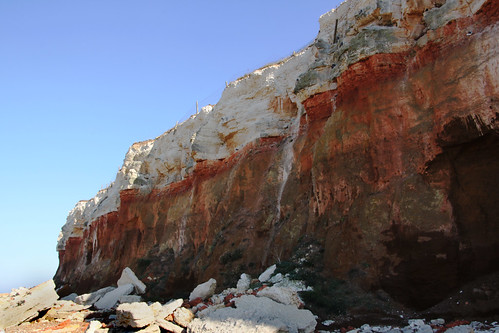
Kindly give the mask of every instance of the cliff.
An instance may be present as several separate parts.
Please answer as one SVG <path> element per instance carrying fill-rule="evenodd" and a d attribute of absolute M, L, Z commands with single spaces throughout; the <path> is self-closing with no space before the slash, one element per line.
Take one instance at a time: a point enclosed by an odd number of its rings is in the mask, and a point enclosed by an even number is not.
<path fill-rule="evenodd" d="M 499 155 L 498 118 L 499 102 L 499 3 L 495 0 L 349 0 L 320 17 L 320 32 L 313 43 L 293 56 L 260 69 L 229 84 L 217 105 L 204 107 L 199 113 L 153 140 L 132 145 L 114 182 L 89 201 L 80 201 L 70 213 L 57 244 L 60 262 L 54 281 L 81 294 L 115 282 L 124 267 L 129 267 L 147 284 L 149 296 L 166 297 L 179 290 L 190 290 L 197 283 L 214 277 L 223 285 L 234 283 L 242 272 L 257 273 L 272 263 L 290 260 L 304 245 L 317 249 L 321 277 L 348 280 L 366 290 L 382 290 L 401 303 L 414 308 L 425 308 L 439 302 L 453 290 L 474 279 L 499 269 L 499 225 L 498 221 Z"/>

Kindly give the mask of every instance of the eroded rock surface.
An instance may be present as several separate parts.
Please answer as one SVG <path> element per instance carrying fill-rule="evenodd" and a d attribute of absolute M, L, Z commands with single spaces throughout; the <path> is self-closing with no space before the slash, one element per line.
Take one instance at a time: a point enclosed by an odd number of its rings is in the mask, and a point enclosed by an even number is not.
<path fill-rule="evenodd" d="M 0 298 L 0 330 L 10 326 L 18 324 L 35 317 L 42 311 L 51 308 L 59 297 L 55 291 L 55 285 L 52 279 L 30 289 L 24 288 L 15 289 L 9 294 L 2 295 Z"/>
<path fill-rule="evenodd" d="M 270 332 L 274 333 L 281 332 L 292 332 L 296 333 L 300 332 L 309 333 L 313 332 L 316 324 L 316 320 L 311 312 L 307 310 L 300 310 L 291 305 L 284 305 L 276 302 L 268 298 L 261 298 L 250 295 L 246 295 L 236 299 L 235 304 L 236 308 L 228 307 L 218 309 L 209 313 L 201 319 L 195 319 L 188 327 L 188 332 Z"/>
<path fill-rule="evenodd" d="M 366 290 L 381 289 L 406 306 L 422 310 L 441 301 L 452 291 L 475 278 L 498 270 L 499 254 L 498 194 L 499 182 L 499 44 L 499 2 L 495 0 L 450 0 L 404 1 L 349 0 L 320 18 L 320 31 L 314 43 L 296 54 L 230 83 L 216 105 L 208 107 L 154 140 L 133 144 L 113 184 L 88 201 L 79 202 L 69 215 L 58 244 L 60 263 L 55 280 L 80 293 L 115 283 L 124 267 L 130 267 L 147 286 L 146 296 L 169 298 L 175 290 L 188 290 L 214 276 L 221 286 L 234 285 L 243 271 L 254 275 L 275 262 L 288 260 L 304 238 L 313 239 L 320 249 L 322 276 L 348 280 Z"/>

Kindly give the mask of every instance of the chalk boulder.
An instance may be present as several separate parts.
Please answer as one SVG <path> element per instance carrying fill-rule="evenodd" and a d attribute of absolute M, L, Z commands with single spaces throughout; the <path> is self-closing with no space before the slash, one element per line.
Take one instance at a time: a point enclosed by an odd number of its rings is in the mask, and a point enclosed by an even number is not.
<path fill-rule="evenodd" d="M 117 289 L 113 287 L 107 287 L 98 290 L 94 292 L 81 295 L 76 297 L 74 301 L 75 303 L 83 305 L 92 305 L 96 303 L 103 296 L 108 293 L 115 289 Z"/>
<path fill-rule="evenodd" d="M 205 299 L 213 295 L 215 291 L 217 283 L 215 279 L 211 278 L 211 279 L 197 286 L 191 293 L 189 297 L 189 301 L 191 301 L 199 297 L 203 299 Z"/>
<path fill-rule="evenodd" d="M 172 300 L 169 302 L 163 305 L 158 303 L 154 303 L 152 306 L 156 304 L 159 304 L 159 306 L 160 307 L 155 308 L 155 314 L 157 318 L 163 319 L 172 314 L 177 308 L 181 307 L 183 303 L 183 299 L 175 299 L 177 300 Z"/>
<path fill-rule="evenodd" d="M 207 312 L 203 317 L 194 319 L 187 327 L 189 333 L 221 333 L 238 332 L 257 333 L 298 332 L 309 333 L 314 332 L 316 324 L 316 320 L 313 314 L 307 310 L 300 310 L 292 305 L 286 305 L 278 303 L 266 297 L 258 297 L 251 295 L 245 295 L 235 299 L 235 304 L 236 308 L 226 307 Z"/>
<path fill-rule="evenodd" d="M 116 320 L 116 325 L 124 327 L 143 328 L 155 322 L 155 319 L 153 311 L 145 302 L 141 302 L 137 303 L 129 303 L 121 304 L 117 307 L 116 312 L 117 319 Z"/>
<path fill-rule="evenodd" d="M 169 332 L 178 333 L 183 333 L 185 332 L 184 328 L 173 323 L 165 320 L 164 319 L 162 320 L 158 320 L 156 321 L 159 326 Z"/>
<path fill-rule="evenodd" d="M 265 282 L 269 280 L 276 269 L 276 265 L 274 264 L 265 270 L 258 278 L 259 281 L 261 282 Z"/>
<path fill-rule="evenodd" d="M 179 325 L 183 327 L 187 327 L 190 322 L 194 319 L 194 315 L 190 310 L 183 307 L 181 307 L 176 309 L 173 313 L 174 321 Z"/>
<path fill-rule="evenodd" d="M 56 294 L 54 280 L 50 280 L 30 289 L 24 288 L 14 289 L 10 294 L 0 298 L 0 330 L 10 326 L 17 325 L 25 321 L 37 316 L 40 311 L 50 308 L 56 301 L 60 297 Z"/>
<path fill-rule="evenodd" d="M 126 284 L 119 287 L 107 293 L 94 304 L 98 309 L 110 309 L 114 307 L 122 296 L 129 295 L 134 289 L 134 285 L 130 284 Z"/>
<path fill-rule="evenodd" d="M 245 273 L 244 273 L 242 274 L 241 274 L 240 278 L 237 283 L 236 288 L 238 292 L 242 293 L 249 289 L 251 281 L 251 276 Z"/>
<path fill-rule="evenodd" d="M 271 287 L 265 288 L 261 290 L 257 293 L 257 296 L 262 297 L 266 297 L 271 299 L 279 303 L 287 305 L 293 305 L 300 308 L 303 304 L 296 291 L 289 288 L 274 286 Z"/>
<path fill-rule="evenodd" d="M 135 288 L 136 293 L 139 294 L 144 294 L 146 290 L 146 287 L 144 283 L 137 278 L 135 274 L 130 268 L 126 267 L 122 272 L 122 274 L 120 278 L 117 282 L 118 287 L 129 284 L 132 284 Z"/>
<path fill-rule="evenodd" d="M 127 303 L 135 303 L 142 302 L 142 297 L 138 295 L 126 295 L 121 297 L 120 296 L 119 302 L 120 304 Z"/>

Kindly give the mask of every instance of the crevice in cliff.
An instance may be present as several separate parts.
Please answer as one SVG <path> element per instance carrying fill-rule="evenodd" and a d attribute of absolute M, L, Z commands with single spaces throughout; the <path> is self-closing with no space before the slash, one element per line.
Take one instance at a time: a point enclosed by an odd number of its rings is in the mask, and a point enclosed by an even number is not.
<path fill-rule="evenodd" d="M 267 263 L 268 257 L 279 228 L 279 223 L 281 220 L 281 207 L 283 194 L 291 172 L 295 158 L 294 149 L 297 138 L 300 132 L 300 128 L 301 118 L 304 113 L 304 105 L 298 104 L 296 115 L 290 128 L 290 133 L 283 143 L 283 147 L 282 151 L 283 157 L 281 167 L 279 168 L 280 174 L 280 184 L 278 190 L 276 201 L 276 210 L 275 217 L 271 223 L 271 229 L 265 251 L 261 262 L 263 266 Z"/>

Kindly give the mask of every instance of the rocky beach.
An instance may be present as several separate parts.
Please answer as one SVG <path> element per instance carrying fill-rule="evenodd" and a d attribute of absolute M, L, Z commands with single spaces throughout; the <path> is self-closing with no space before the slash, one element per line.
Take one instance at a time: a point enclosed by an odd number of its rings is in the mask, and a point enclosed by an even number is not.
<path fill-rule="evenodd" d="M 127 266 L 115 286 L 109 286 L 87 294 L 79 295 L 73 293 L 61 298 L 56 293 L 53 281 L 48 281 L 31 289 L 21 288 L 13 290 L 10 294 L 0 295 L 0 329 L 7 333 L 44 332 L 74 333 L 79 332 L 129 332 L 158 333 L 162 332 L 185 333 L 261 332 L 270 333 L 286 332 L 297 333 L 327 332 L 344 333 L 444 333 L 499 332 L 499 322 L 487 320 L 447 320 L 443 318 L 425 319 L 414 319 L 424 314 L 399 309 L 374 319 L 377 324 L 367 323 L 352 327 L 367 317 L 338 315 L 325 319 L 309 311 L 299 294 L 313 290 L 302 281 L 293 280 L 291 274 L 278 273 L 279 268 L 274 264 L 255 278 L 242 273 L 235 287 L 216 293 L 217 280 L 211 279 L 195 287 L 187 298 L 172 299 L 164 303 L 143 301 L 142 296 L 146 291 L 146 287 Z M 338 302 L 331 298 L 330 303 Z M 433 314 L 425 313 L 427 318 Z"/>
<path fill-rule="evenodd" d="M 90 199 L 78 202 L 68 216 L 58 239 L 59 266 L 53 279 L 31 289 L 21 288 L 0 296 L 0 329 L 9 332 L 249 332 L 434 333 L 499 332 L 499 0 L 348 0 L 319 18 L 320 29 L 313 43 L 285 58 L 228 83 L 217 104 L 204 106 L 190 118 L 152 140 L 132 144 L 114 181 Z"/>

